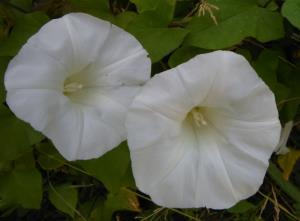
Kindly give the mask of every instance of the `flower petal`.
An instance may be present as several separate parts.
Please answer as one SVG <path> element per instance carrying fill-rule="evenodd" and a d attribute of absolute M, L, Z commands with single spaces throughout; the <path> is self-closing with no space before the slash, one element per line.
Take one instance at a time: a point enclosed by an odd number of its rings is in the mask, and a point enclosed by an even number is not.
<path fill-rule="evenodd" d="M 16 114 L 16 116 L 25 121 L 30 123 L 35 129 L 39 131 L 43 131 L 46 126 L 50 123 L 55 116 L 61 112 L 64 107 L 69 105 L 69 101 L 66 97 L 61 95 L 61 93 L 54 90 L 38 89 L 19 89 L 17 90 L 9 90 L 7 93 L 7 97 L 6 101 L 11 110 Z"/>
<path fill-rule="evenodd" d="M 73 39 L 74 42 L 79 42 L 75 45 L 82 45 L 83 49 L 74 50 L 82 52 L 78 60 L 85 60 L 86 70 L 88 76 L 82 76 L 80 73 L 71 77 L 76 79 L 91 87 L 106 85 L 104 86 L 137 85 L 142 84 L 149 79 L 149 74 L 151 71 L 151 61 L 147 56 L 148 54 L 139 42 L 132 36 L 123 30 L 113 25 L 106 22 L 107 23 L 103 23 L 103 27 L 94 27 L 94 37 L 99 43 L 98 45 L 86 44 L 87 41 L 91 41 L 90 36 L 85 36 Z M 77 31 L 76 24 L 77 20 L 71 18 L 69 22 L 70 23 L 69 28 L 71 34 L 76 35 Z M 86 16 L 83 16 L 84 19 L 88 20 L 92 19 Z M 99 39 L 99 36 L 106 36 L 103 38 Z"/>
<path fill-rule="evenodd" d="M 33 48 L 37 48 L 41 51 L 54 59 L 58 62 L 70 73 L 75 69 L 75 65 L 76 63 L 74 59 L 74 53 L 73 48 L 72 41 L 70 41 L 70 35 L 66 26 L 64 19 L 52 19 L 41 28 L 36 34 L 29 38 L 29 39 L 25 46 L 29 45 Z M 63 16 L 65 17 L 71 16 L 69 15 Z M 36 63 L 37 66 L 40 63 Z"/>
<path fill-rule="evenodd" d="M 127 116 L 126 125 L 131 156 L 133 172 L 137 185 L 141 190 L 150 195 L 154 202 L 165 207 L 178 207 L 182 208 L 197 207 L 207 207 L 217 209 L 229 208 L 239 201 L 254 194 L 262 183 L 268 164 L 268 159 L 279 141 L 280 125 L 274 95 L 253 70 L 249 64 L 242 56 L 227 51 L 219 51 L 197 56 L 189 61 L 175 68 L 157 75 L 146 84 L 139 95 L 135 98 Z M 188 113 L 195 107 L 200 107 L 207 124 L 198 126 Z"/>
<path fill-rule="evenodd" d="M 18 54 L 9 64 L 6 73 L 10 73 L 5 75 L 5 86 L 8 91 L 12 90 L 21 89 L 45 89 L 58 91 L 62 91 L 64 80 L 67 75 L 66 71 L 62 65 L 56 60 L 49 56 L 43 51 L 28 44 L 28 45 L 23 46 L 22 50 Z"/>
<path fill-rule="evenodd" d="M 150 78 L 151 64 L 146 52 L 138 41 L 130 34 L 108 22 L 83 13 L 70 13 L 61 18 L 52 20 L 43 26 L 22 48 L 18 54 L 10 63 L 5 75 L 5 84 L 7 91 L 7 102 L 12 111 L 19 117 L 29 123 L 36 129 L 43 132 L 52 141 L 63 156 L 70 160 L 96 158 L 113 148 L 127 138 L 124 124 L 126 112 L 134 97 L 144 83 Z"/>

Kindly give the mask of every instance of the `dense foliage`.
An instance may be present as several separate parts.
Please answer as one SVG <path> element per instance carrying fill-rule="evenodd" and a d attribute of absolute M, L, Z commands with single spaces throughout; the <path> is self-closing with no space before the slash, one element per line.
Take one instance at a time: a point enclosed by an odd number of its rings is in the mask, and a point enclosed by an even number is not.
<path fill-rule="evenodd" d="M 132 220 L 136 219 L 145 220 L 300 220 L 300 164 L 296 162 L 300 155 L 300 41 L 300 0 L 146 0 L 1 0 L 0 5 L 0 158 L 0 220 Z M 197 54 L 220 49 L 232 50 L 246 57 L 262 79 L 266 82 L 275 94 L 282 124 L 293 121 L 294 127 L 290 135 L 288 145 L 290 152 L 282 156 L 272 155 L 269 169 L 260 191 L 254 196 L 239 203 L 231 209 L 219 211 L 203 209 L 187 209 L 183 210 L 162 208 L 152 203 L 148 196 L 142 194 L 136 189 L 132 175 L 128 148 L 126 142 L 98 159 L 84 161 L 68 162 L 58 153 L 49 140 L 13 115 L 5 103 L 5 91 L 3 83 L 4 74 L 8 63 L 30 36 L 49 20 L 71 12 L 85 12 L 113 23 L 133 34 L 149 52 L 152 63 L 152 75 L 173 67 L 186 61 Z"/>

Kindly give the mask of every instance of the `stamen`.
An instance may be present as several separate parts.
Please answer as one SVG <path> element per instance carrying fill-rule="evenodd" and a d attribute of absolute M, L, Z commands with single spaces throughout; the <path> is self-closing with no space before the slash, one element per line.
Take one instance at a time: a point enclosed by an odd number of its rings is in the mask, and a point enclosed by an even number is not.
<path fill-rule="evenodd" d="M 76 82 L 72 82 L 72 83 L 67 84 L 64 86 L 64 90 L 62 91 L 65 93 L 72 93 L 77 91 L 83 88 L 83 85 L 81 84 Z"/>
<path fill-rule="evenodd" d="M 195 109 L 191 111 L 193 118 L 195 122 L 198 127 L 206 126 L 207 125 L 207 121 L 205 120 L 204 115 L 203 115 L 201 110 L 199 109 L 201 108 L 196 108 L 198 107 L 194 108 Z"/>

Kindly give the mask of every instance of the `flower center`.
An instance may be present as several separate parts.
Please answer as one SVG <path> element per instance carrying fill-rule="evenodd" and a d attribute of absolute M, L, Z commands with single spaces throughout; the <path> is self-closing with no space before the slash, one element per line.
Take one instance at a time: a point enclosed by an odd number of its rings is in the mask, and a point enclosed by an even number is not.
<path fill-rule="evenodd" d="M 202 108 L 198 107 L 194 107 L 190 113 L 192 117 L 192 119 L 197 127 L 207 126 L 206 125 L 208 124 L 206 120 L 205 119 Z"/>
<path fill-rule="evenodd" d="M 66 83 L 64 86 L 63 93 L 67 94 L 69 93 L 73 93 L 77 91 L 82 89 L 83 87 L 83 85 L 77 82 L 73 82 L 69 83 Z"/>

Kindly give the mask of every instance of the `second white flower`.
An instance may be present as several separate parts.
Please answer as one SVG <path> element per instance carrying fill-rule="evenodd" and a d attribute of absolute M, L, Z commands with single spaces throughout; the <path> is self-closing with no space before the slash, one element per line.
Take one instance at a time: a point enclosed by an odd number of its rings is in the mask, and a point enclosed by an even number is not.
<path fill-rule="evenodd" d="M 278 142 L 281 128 L 274 96 L 272 92 L 258 76 L 246 60 L 241 56 L 232 52 L 224 51 L 217 51 L 211 53 L 200 55 L 177 67 L 154 76 L 144 87 L 139 95 L 135 98 L 129 111 L 126 123 L 134 177 L 138 188 L 151 196 L 152 200 L 161 206 L 185 208 L 196 207 L 205 207 L 217 209 L 229 208 L 239 201 L 248 197 L 255 193 L 262 183 L 268 166 L 268 161 Z"/>

